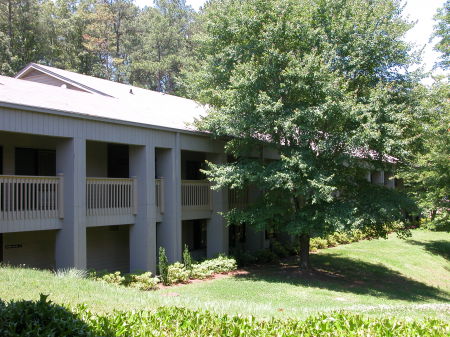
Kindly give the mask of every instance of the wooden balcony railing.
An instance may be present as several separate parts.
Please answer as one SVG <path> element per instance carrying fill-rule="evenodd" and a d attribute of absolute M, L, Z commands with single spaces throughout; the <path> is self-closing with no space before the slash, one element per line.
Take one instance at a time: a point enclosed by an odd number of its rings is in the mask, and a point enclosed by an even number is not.
<path fill-rule="evenodd" d="M 248 193 L 248 189 L 240 190 L 233 190 L 229 189 L 228 194 L 229 209 L 236 208 L 241 209 L 247 206 L 249 201 Z"/>
<path fill-rule="evenodd" d="M 24 176 L 2 175 L 0 178 L 0 220 L 7 221 L 29 219 L 39 219 L 60 218 L 64 218 L 63 205 L 63 176 L 52 177 L 34 176 Z"/>
<path fill-rule="evenodd" d="M 182 180 L 181 189 L 181 194 L 182 208 L 185 210 L 211 210 L 211 190 L 209 181 L 199 180 Z"/>
<path fill-rule="evenodd" d="M 161 214 L 165 213 L 164 212 L 164 179 L 162 178 L 158 179 L 155 179 L 155 196 L 157 211 Z"/>
<path fill-rule="evenodd" d="M 138 207 L 136 202 L 137 196 L 136 178 L 87 178 L 86 181 L 87 184 L 86 189 L 87 215 L 90 216 L 128 215 L 135 215 Z"/>

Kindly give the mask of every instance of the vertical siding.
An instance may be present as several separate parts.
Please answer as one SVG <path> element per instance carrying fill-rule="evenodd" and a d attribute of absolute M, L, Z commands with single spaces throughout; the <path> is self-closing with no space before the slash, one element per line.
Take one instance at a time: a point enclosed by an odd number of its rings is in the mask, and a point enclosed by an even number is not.
<path fill-rule="evenodd" d="M 108 226 L 103 227 L 87 228 L 86 238 L 87 240 L 87 268 L 90 269 L 116 271 L 129 272 L 130 267 L 129 248 L 129 225 L 124 226 L 116 226 L 112 227 Z"/>
<path fill-rule="evenodd" d="M 55 267 L 55 243 L 56 231 L 34 231 L 30 232 L 8 233 L 3 234 L 3 258 L 4 262 L 14 265 L 25 265 L 28 267 L 51 269 Z"/>

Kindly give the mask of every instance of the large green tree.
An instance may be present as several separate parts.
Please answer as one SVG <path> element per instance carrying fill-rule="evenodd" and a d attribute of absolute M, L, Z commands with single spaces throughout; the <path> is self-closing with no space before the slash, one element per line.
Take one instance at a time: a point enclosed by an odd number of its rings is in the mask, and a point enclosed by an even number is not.
<path fill-rule="evenodd" d="M 248 186 L 257 186 L 261 192 L 259 200 L 242 210 L 234 209 L 224 214 L 230 223 L 245 223 L 262 230 L 270 228 L 299 236 L 301 247 L 301 267 L 309 268 L 309 237 L 357 227 L 375 236 L 385 236 L 390 229 L 387 225 L 396 221 L 400 232 L 405 212 L 413 204 L 399 191 L 366 181 L 368 170 L 393 170 L 407 164 L 410 157 L 409 149 L 414 138 L 413 120 L 417 103 L 414 94 L 417 79 L 407 71 L 413 60 L 411 49 L 402 38 L 411 25 L 401 17 L 401 1 L 391 0 L 284 0 L 219 0 L 208 3 L 201 19 L 202 32 L 198 37 L 198 66 L 189 78 L 191 94 L 209 107 L 208 115 L 196 123 L 199 128 L 225 140 L 225 149 L 232 159 L 226 164 L 209 164 L 206 173 L 218 188 L 242 189 Z M 279 160 L 266 160 L 264 154 L 272 151 L 279 154 Z"/>

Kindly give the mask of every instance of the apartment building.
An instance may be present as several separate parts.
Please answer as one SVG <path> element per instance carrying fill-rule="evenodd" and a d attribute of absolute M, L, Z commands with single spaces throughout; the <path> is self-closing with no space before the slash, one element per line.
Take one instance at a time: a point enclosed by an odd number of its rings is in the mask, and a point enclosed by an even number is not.
<path fill-rule="evenodd" d="M 212 257 L 219 253 L 227 253 L 230 246 L 240 245 L 249 251 L 264 248 L 268 243 L 264 232 L 256 232 L 249 228 L 229 228 L 219 213 L 231 207 L 241 207 L 256 197 L 257 191 L 250 190 L 239 194 L 212 190 L 200 171 L 206 160 L 218 163 L 228 160 L 223 150 L 223 143 L 195 130 L 191 123 L 207 111 L 194 101 L 37 64 L 29 64 L 13 78 L 0 76 L 0 262 L 53 269 L 74 267 L 128 271 L 147 270 L 155 272 L 158 247 L 165 247 L 170 262 L 181 260 L 182 250 L 186 243 L 196 257 Z M 367 178 L 376 183 L 392 185 L 393 180 L 382 172 L 372 172 Z M 266 152 L 265 157 L 276 160 L 276 154 Z"/>

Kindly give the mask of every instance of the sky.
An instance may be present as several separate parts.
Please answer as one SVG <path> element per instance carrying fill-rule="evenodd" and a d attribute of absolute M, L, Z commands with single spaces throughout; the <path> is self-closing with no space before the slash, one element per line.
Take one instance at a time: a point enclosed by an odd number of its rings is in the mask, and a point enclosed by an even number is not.
<path fill-rule="evenodd" d="M 433 31 L 434 22 L 433 18 L 438 8 L 443 7 L 445 0 L 406 0 L 406 4 L 404 14 L 412 21 L 417 21 L 416 25 L 410 30 L 406 36 L 407 41 L 414 43 L 419 49 L 424 48 L 423 58 L 422 62 L 426 71 L 430 71 L 439 58 L 439 53 L 434 51 L 433 48 L 434 43 L 429 41 Z M 197 11 L 205 2 L 205 0 L 186 0 L 187 4 L 191 5 Z M 136 3 L 141 7 L 153 4 L 153 0 L 136 0 Z"/>

